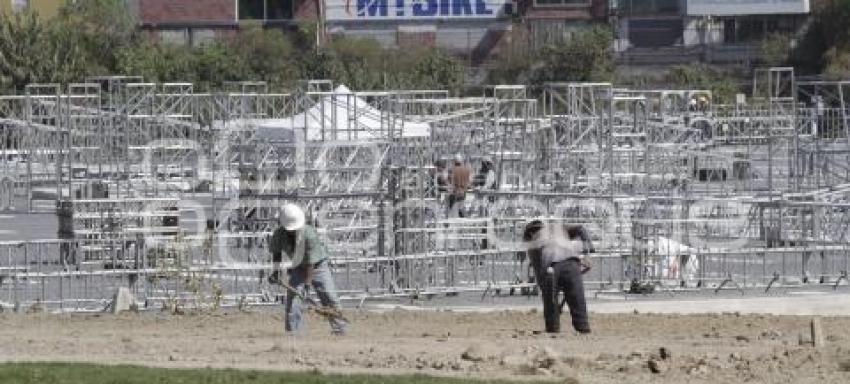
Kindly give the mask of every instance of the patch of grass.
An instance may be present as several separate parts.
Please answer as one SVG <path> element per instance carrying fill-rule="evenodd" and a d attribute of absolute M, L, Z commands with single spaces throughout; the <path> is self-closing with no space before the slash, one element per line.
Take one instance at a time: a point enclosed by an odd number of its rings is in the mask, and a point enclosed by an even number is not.
<path fill-rule="evenodd" d="M 362 375 L 326 375 L 321 373 L 248 371 L 228 369 L 165 369 L 123 365 L 115 366 L 87 364 L 57 363 L 9 363 L 0 365 L 0 383 L 33 384 L 234 384 L 320 384 L 328 383 L 335 384 L 453 384 L 470 383 L 470 379 L 439 378 L 420 375 L 394 376 Z M 474 383 L 508 384 L 508 381 L 491 381 L 481 380 Z"/>

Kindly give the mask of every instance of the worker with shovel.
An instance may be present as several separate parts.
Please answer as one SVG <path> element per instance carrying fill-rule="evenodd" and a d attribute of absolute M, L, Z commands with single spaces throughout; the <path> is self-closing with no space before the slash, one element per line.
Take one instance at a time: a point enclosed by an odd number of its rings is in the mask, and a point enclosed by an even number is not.
<path fill-rule="evenodd" d="M 286 301 L 286 331 L 299 334 L 303 324 L 303 307 L 306 301 L 311 308 L 328 319 L 334 334 L 343 335 L 347 333 L 349 324 L 339 311 L 339 303 L 330 269 L 329 270 L 327 253 L 324 245 L 319 238 L 316 228 L 306 224 L 305 214 L 301 208 L 294 204 L 285 204 L 281 209 L 281 226 L 274 231 L 268 246 L 273 258 L 273 271 L 269 278 L 270 283 L 279 284 L 288 290 Z M 288 273 L 288 283 L 280 279 L 280 263 L 284 253 L 289 257 L 292 263 Z M 308 290 L 310 286 L 314 288 L 321 302 L 321 306 L 308 297 Z"/>
<path fill-rule="evenodd" d="M 582 275 L 590 269 L 589 261 L 583 254 L 594 252 L 589 236 L 582 226 L 565 226 L 558 223 L 545 224 L 539 220 L 534 220 L 526 225 L 523 235 L 523 240 L 526 244 L 528 256 L 540 290 L 543 303 L 546 332 L 555 333 L 560 332 L 560 315 L 564 304 L 568 305 L 574 330 L 583 334 L 591 332 L 587 312 Z M 560 292 L 564 292 L 564 301 L 559 303 L 558 296 Z"/>

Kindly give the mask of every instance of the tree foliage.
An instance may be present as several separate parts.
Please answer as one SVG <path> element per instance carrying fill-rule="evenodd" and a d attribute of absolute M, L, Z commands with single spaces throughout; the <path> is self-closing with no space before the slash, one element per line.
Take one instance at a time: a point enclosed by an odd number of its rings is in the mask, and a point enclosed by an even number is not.
<path fill-rule="evenodd" d="M 300 56 L 295 50 L 291 41 L 281 30 L 269 29 L 263 29 L 258 26 L 252 26 L 241 31 L 222 45 L 213 45 L 208 48 L 230 57 L 231 64 L 222 66 L 223 73 L 218 76 L 222 78 L 232 78 L 241 77 L 241 80 L 253 80 L 264 81 L 278 88 L 291 85 L 301 75 L 297 63 L 297 58 Z M 219 60 L 227 60 L 226 58 L 219 56 Z M 213 62 L 208 68 L 213 69 Z"/>
<path fill-rule="evenodd" d="M 845 80 L 850 79 L 850 51 L 846 50 L 840 50 L 836 48 L 832 48 L 826 52 L 824 56 L 827 64 L 823 72 L 827 78 L 835 80 Z"/>
<path fill-rule="evenodd" d="M 792 57 L 791 64 L 807 72 L 818 73 L 823 73 L 834 76 L 844 73 L 850 73 L 850 67 L 846 66 L 848 60 L 847 56 L 850 51 L 850 13 L 850 0 L 813 0 L 812 5 L 812 21 L 801 40 L 794 50 Z"/>
<path fill-rule="evenodd" d="M 821 0 L 814 3 L 815 24 L 811 30 L 812 40 L 820 40 L 820 44 L 815 43 L 815 47 L 821 49 L 820 62 L 823 74 L 828 78 L 837 79 L 850 79 L 850 0 Z"/>
<path fill-rule="evenodd" d="M 563 81 L 611 81 L 613 77 L 614 67 L 611 49 L 613 36 L 609 28 L 598 25 L 576 33 L 569 39 L 561 43 L 544 46 L 538 52 L 519 51 L 513 52 L 498 62 L 494 69 L 490 72 L 489 81 L 495 83 L 514 83 L 519 82 L 539 85 L 546 82 Z"/>
<path fill-rule="evenodd" d="M 734 78 L 705 66 L 699 65 L 679 65 L 671 68 L 664 77 L 663 81 L 670 86 L 674 88 L 702 89 L 711 91 L 715 103 L 727 104 L 733 102 L 736 93 L 740 92 L 740 89 Z"/>
<path fill-rule="evenodd" d="M 136 46 L 121 50 L 117 55 L 117 68 L 119 73 L 123 73 L 142 76 L 146 81 L 163 82 L 170 82 L 181 81 L 194 82 L 198 80 L 196 75 L 196 66 L 197 56 L 194 50 L 190 50 L 176 45 L 144 43 Z"/>
<path fill-rule="evenodd" d="M 117 55 L 116 72 L 139 75 L 150 81 L 163 82 L 194 82 L 198 90 L 208 90 L 220 88 L 225 81 L 266 81 L 272 88 L 279 89 L 292 84 L 298 76 L 298 71 L 294 69 L 291 60 L 294 55 L 291 45 L 280 31 L 250 28 L 232 38 L 205 44 L 195 47 L 153 42 L 143 42 L 121 49 Z"/>
<path fill-rule="evenodd" d="M 75 37 L 60 25 L 41 22 L 35 13 L 25 12 L 18 14 L 0 14 L 0 90 L 21 91 L 28 84 L 38 82 L 60 82 L 65 83 L 74 81 L 85 75 L 88 71 L 87 54 L 75 41 Z"/>
<path fill-rule="evenodd" d="M 555 46 L 547 46 L 539 54 L 542 65 L 535 72 L 533 78 L 536 84 L 551 81 L 597 81 L 610 80 L 614 71 L 613 59 L 611 53 L 613 37 L 611 30 L 603 26 L 596 26 L 587 30 L 576 33 L 566 44 Z"/>
<path fill-rule="evenodd" d="M 24 85 L 39 77 L 39 56 L 43 49 L 40 45 L 47 34 L 46 28 L 42 25 L 34 14 L 18 14 L 13 16 L 0 13 L 0 87 L 5 88 L 19 89 Z"/>
<path fill-rule="evenodd" d="M 104 74 L 115 68 L 117 57 L 113 53 L 133 45 L 138 42 L 134 19 L 128 11 L 124 0 L 80 0 L 67 3 L 60 11 L 58 17 L 51 22 L 61 33 L 65 34 L 68 42 L 74 45 L 81 51 L 90 73 Z"/>
<path fill-rule="evenodd" d="M 134 22 L 121 0 L 80 0 L 68 4 L 54 19 L 43 21 L 32 15 L 5 15 L 0 30 L 0 43 L 2 48 L 0 90 L 19 89 L 29 83 L 68 82 L 83 81 L 86 76 L 111 74 L 140 75 L 150 82 L 194 82 L 199 90 L 215 89 L 227 81 L 265 81 L 274 89 L 290 88 L 298 78 L 328 79 L 359 89 L 440 88 L 456 91 L 462 87 L 467 73 L 463 60 L 427 46 L 410 49 L 384 48 L 375 40 L 338 37 L 321 46 L 317 46 L 316 32 L 312 24 L 305 24 L 298 33 L 284 33 L 280 30 L 245 27 L 237 34 L 211 43 L 192 47 L 173 45 L 145 38 L 136 31 Z M 552 57 L 538 56 L 544 63 L 539 73 L 526 71 L 540 79 L 585 79 L 598 77 L 595 71 L 610 67 L 610 60 L 596 48 L 609 42 L 599 42 L 599 29 L 580 35 L 565 47 L 550 47 Z M 575 55 L 576 59 L 564 60 Z"/>
<path fill-rule="evenodd" d="M 151 82 L 193 82 L 199 91 L 220 88 L 226 81 L 266 81 L 273 90 L 289 89 L 299 78 L 329 79 L 356 89 L 432 88 L 458 89 L 462 84 L 465 69 L 459 60 L 433 49 L 423 48 L 406 51 L 381 47 L 375 40 L 343 38 L 336 39 L 321 47 L 316 46 L 315 29 L 307 25 L 298 33 L 285 33 L 281 30 L 247 26 L 234 35 L 196 46 L 175 45 L 144 38 L 136 32 L 134 22 L 121 0 L 79 0 L 64 7 L 57 17 L 44 21 L 32 13 L 0 15 L 0 91 L 19 89 L 30 83 L 66 83 L 83 81 L 86 76 L 113 74 L 138 75 Z"/>
<path fill-rule="evenodd" d="M 791 40 L 789 36 L 781 34 L 772 34 L 762 41 L 760 46 L 761 56 L 767 66 L 780 66 L 785 64 L 788 59 L 788 55 L 791 49 Z"/>
<path fill-rule="evenodd" d="M 316 58 L 307 65 L 304 74 L 306 78 L 328 78 L 347 85 L 355 89 L 368 89 L 437 88 L 456 90 L 462 85 L 465 68 L 460 60 L 432 48 L 400 49 L 388 49 L 381 47 L 377 41 L 369 39 L 347 38 L 342 37 L 333 40 L 316 54 Z"/>

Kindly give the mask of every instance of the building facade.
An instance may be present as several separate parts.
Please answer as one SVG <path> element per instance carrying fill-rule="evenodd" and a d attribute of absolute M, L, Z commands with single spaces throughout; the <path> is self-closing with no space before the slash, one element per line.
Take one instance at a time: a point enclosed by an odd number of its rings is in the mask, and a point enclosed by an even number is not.
<path fill-rule="evenodd" d="M 745 44 L 761 41 L 773 34 L 792 35 L 798 32 L 805 22 L 810 12 L 810 0 L 783 0 L 768 2 L 761 0 L 687 0 L 687 11 L 685 17 L 685 32 L 684 41 L 685 45 L 725 44 Z"/>
<path fill-rule="evenodd" d="M 606 20 L 606 0 L 425 0 L 421 1 L 405 0 L 324 0 L 324 16 L 329 36 L 340 36 L 370 38 L 377 40 L 385 47 L 400 48 L 419 46 L 431 46 L 469 57 L 474 64 L 498 54 L 501 49 L 512 46 L 520 46 L 528 48 L 569 37 L 571 33 L 593 21 Z"/>
<path fill-rule="evenodd" d="M 810 0 L 617 0 L 612 7 L 612 22 L 615 32 L 615 49 L 623 61 L 647 65 L 700 61 L 722 64 L 732 63 L 751 64 L 760 60 L 760 44 L 768 37 L 778 34 L 794 39 L 802 30 L 810 14 Z"/>
<path fill-rule="evenodd" d="M 477 62 L 490 57 L 506 44 L 528 48 L 568 38 L 574 31 L 595 21 L 606 21 L 608 0 L 129 0 L 130 8 L 139 20 L 140 27 L 153 39 L 172 43 L 196 45 L 235 32 L 242 26 L 256 24 L 269 28 L 293 29 L 300 25 L 314 23 L 320 40 L 342 36 L 373 39 L 390 48 L 430 46 L 466 56 Z"/>
<path fill-rule="evenodd" d="M 258 25 L 268 28 L 292 29 L 299 23 L 320 23 L 321 0 L 129 0 L 130 11 L 137 17 L 141 29 L 147 33 L 151 39 L 172 43 L 196 45 L 236 32 L 241 26 Z"/>

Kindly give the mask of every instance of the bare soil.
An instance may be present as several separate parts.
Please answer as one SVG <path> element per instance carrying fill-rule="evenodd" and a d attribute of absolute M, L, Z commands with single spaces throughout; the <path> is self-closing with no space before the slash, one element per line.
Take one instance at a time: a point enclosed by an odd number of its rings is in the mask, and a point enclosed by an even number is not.
<path fill-rule="evenodd" d="M 383 313 L 349 312 L 353 325 L 351 334 L 342 338 L 329 335 L 329 326 L 317 316 L 311 314 L 307 334 L 300 336 L 285 335 L 281 313 L 268 312 L 173 315 L 154 313 L 110 315 L 0 314 L 0 361 L 63 361 L 135 364 L 162 367 L 222 367 L 273 370 L 315 370 L 339 373 L 417 373 L 468 377 L 543 380 L 565 383 L 850 383 L 850 317 L 821 319 L 827 346 L 816 348 L 808 344 L 811 317 L 724 314 L 710 315 L 593 315 L 592 320 L 593 334 L 588 336 L 565 332 L 554 336 L 542 333 L 542 315 L 536 312 L 502 312 L 485 314 L 397 311 Z"/>

